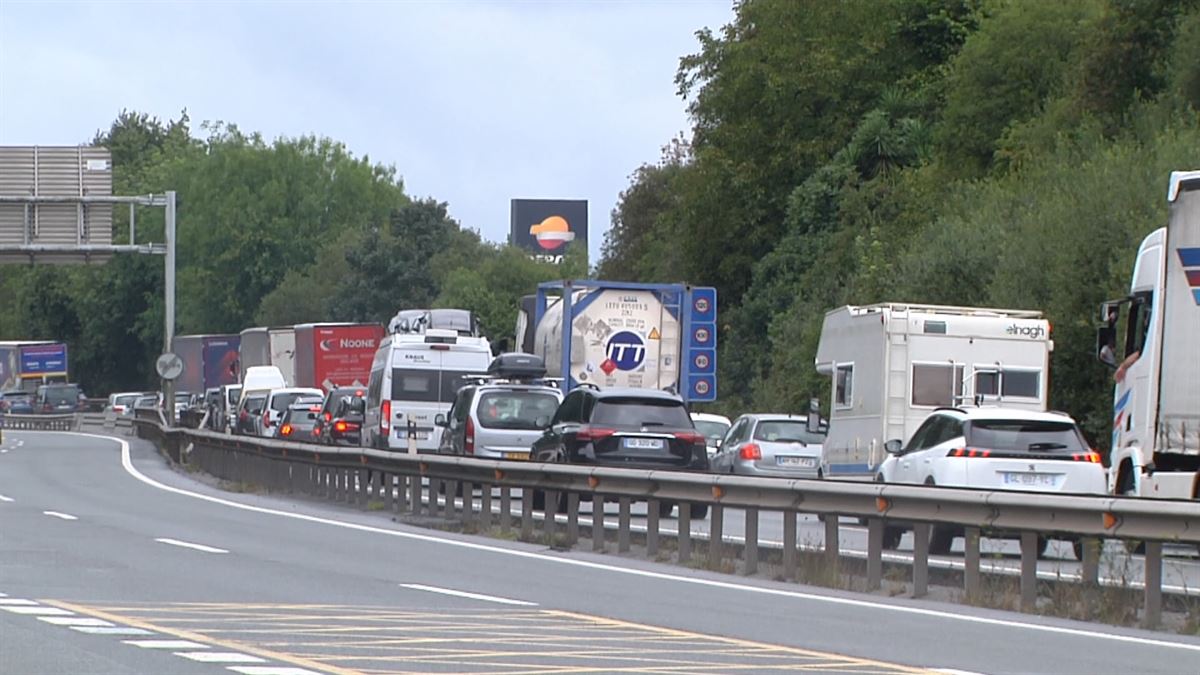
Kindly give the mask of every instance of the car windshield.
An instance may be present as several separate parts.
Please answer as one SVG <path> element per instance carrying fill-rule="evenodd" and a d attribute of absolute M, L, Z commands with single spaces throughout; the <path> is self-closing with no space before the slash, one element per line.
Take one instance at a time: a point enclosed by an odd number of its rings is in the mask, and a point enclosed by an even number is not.
<path fill-rule="evenodd" d="M 127 406 L 133 405 L 138 399 L 140 395 L 134 394 L 130 395 L 117 395 L 114 400 L 114 405 Z"/>
<path fill-rule="evenodd" d="M 592 418 L 592 424 L 628 427 L 646 427 L 693 428 L 693 424 L 684 405 L 678 400 L 625 397 L 602 398 L 596 403 Z"/>
<path fill-rule="evenodd" d="M 795 420 L 765 420 L 758 423 L 753 436 L 755 440 L 770 442 L 798 442 L 808 444 L 822 444 L 824 439 L 820 434 L 809 432 L 805 421 Z"/>
<path fill-rule="evenodd" d="M 967 423 L 965 430 L 965 439 L 968 446 L 1008 452 L 1055 453 L 1074 453 L 1088 450 L 1076 426 L 1070 422 L 1019 420 L 973 420 Z"/>
<path fill-rule="evenodd" d="M 260 414 L 262 411 L 266 397 L 262 395 L 253 396 L 247 397 L 244 408 L 252 414 Z"/>
<path fill-rule="evenodd" d="M 532 430 L 542 428 L 537 423 L 538 419 L 548 420 L 552 417 L 559 403 L 557 396 L 547 392 L 521 391 L 487 392 L 480 397 L 476 412 L 480 425 L 487 428 Z"/>
<path fill-rule="evenodd" d="M 694 420 L 694 427 L 710 441 L 716 441 L 722 439 L 731 425 L 718 421 Z"/>
<path fill-rule="evenodd" d="M 297 402 L 307 402 L 314 397 L 310 394 L 303 392 L 292 392 L 288 393 L 280 393 L 273 396 L 271 400 L 271 407 L 273 411 L 282 413 L 288 409 L 288 407 Z M 321 399 L 317 398 L 315 402 L 320 403 Z"/>

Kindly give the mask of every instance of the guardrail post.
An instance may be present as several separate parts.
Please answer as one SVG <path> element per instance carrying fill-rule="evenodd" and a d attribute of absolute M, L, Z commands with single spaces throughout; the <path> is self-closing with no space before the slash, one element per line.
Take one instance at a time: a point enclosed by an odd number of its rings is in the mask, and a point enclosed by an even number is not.
<path fill-rule="evenodd" d="M 678 562 L 682 564 L 690 562 L 691 556 L 691 532 L 690 503 L 686 502 L 679 502 L 677 505 L 678 519 L 678 534 L 677 538 L 678 544 Z"/>
<path fill-rule="evenodd" d="M 511 524 L 511 487 L 504 485 L 500 487 L 500 503 L 499 528 L 501 533 L 506 533 L 510 530 Z"/>
<path fill-rule="evenodd" d="M 1161 541 L 1146 541 L 1144 545 L 1145 549 L 1144 560 L 1144 583 L 1145 587 L 1144 608 L 1142 624 L 1144 628 L 1156 628 L 1161 624 L 1162 602 L 1162 553 L 1163 545 Z"/>
<path fill-rule="evenodd" d="M 409 500 L 411 511 L 414 515 L 421 515 L 423 508 L 423 497 L 422 493 L 423 483 L 422 477 L 418 472 L 409 477 L 410 498 Z"/>
<path fill-rule="evenodd" d="M 1099 585 L 1099 566 L 1101 549 L 1104 542 L 1100 539 L 1091 537 L 1082 538 L 1083 559 L 1081 563 L 1081 583 L 1094 588 Z"/>
<path fill-rule="evenodd" d="M 837 580 L 839 576 L 840 558 L 840 516 L 836 514 L 826 514 L 824 522 L 824 544 L 825 564 L 831 579 Z"/>
<path fill-rule="evenodd" d="M 490 529 L 492 522 L 492 492 L 493 486 L 489 483 L 483 483 L 481 487 L 480 512 L 480 527 L 484 530 Z"/>
<path fill-rule="evenodd" d="M 394 474 L 395 499 L 394 504 L 394 513 L 399 514 L 405 512 L 408 508 L 407 493 L 409 476 L 405 474 Z"/>
<path fill-rule="evenodd" d="M 710 509 L 709 543 L 708 548 L 708 567 L 713 570 L 720 570 L 723 558 L 723 504 L 713 504 Z"/>
<path fill-rule="evenodd" d="M 442 516 L 447 519 L 451 518 L 456 510 L 456 498 L 459 488 L 459 483 L 456 481 L 445 480 L 441 482 L 443 487 L 442 496 Z"/>
<path fill-rule="evenodd" d="M 358 485 L 358 493 L 359 505 L 362 510 L 367 510 L 375 494 L 374 483 L 377 472 L 364 468 L 357 471 Z"/>
<path fill-rule="evenodd" d="M 395 475 L 385 472 L 380 472 L 381 480 L 381 489 L 383 493 L 384 510 L 389 511 L 397 510 L 395 506 L 394 485 Z"/>
<path fill-rule="evenodd" d="M 520 538 L 523 540 L 531 540 L 533 536 L 533 490 L 525 488 L 522 491 L 522 508 Z"/>
<path fill-rule="evenodd" d="M 569 547 L 573 547 L 578 543 L 579 535 L 579 493 L 572 491 L 567 494 L 567 515 L 566 538 Z"/>
<path fill-rule="evenodd" d="M 593 494 L 592 525 L 592 545 L 593 551 L 599 552 L 603 552 L 605 548 L 604 509 L 605 500 L 603 495 Z"/>
<path fill-rule="evenodd" d="M 1020 539 L 1021 558 L 1020 565 L 1020 610 L 1027 612 L 1031 611 L 1036 607 L 1037 591 L 1037 562 L 1039 545 L 1037 533 L 1029 531 L 1021 532 Z"/>
<path fill-rule="evenodd" d="M 618 534 L 618 553 L 625 553 L 629 552 L 631 546 L 630 535 L 631 499 L 627 496 L 620 496 L 619 501 Z"/>
<path fill-rule="evenodd" d="M 647 503 L 647 518 L 646 549 L 647 557 L 653 558 L 658 555 L 660 540 L 660 522 L 659 509 L 662 502 L 656 499 L 650 499 Z"/>
<path fill-rule="evenodd" d="M 293 495 L 297 493 L 297 489 L 299 482 L 299 464 L 289 460 L 287 463 L 287 480 L 288 478 L 287 492 Z"/>
<path fill-rule="evenodd" d="M 339 502 L 343 500 L 342 491 L 342 476 L 343 470 L 339 467 L 333 467 L 329 470 L 331 474 L 329 483 L 330 485 L 330 501 Z"/>
<path fill-rule="evenodd" d="M 543 530 L 546 537 L 548 545 L 553 545 L 553 539 L 557 524 L 556 518 L 558 510 L 560 493 L 557 491 L 545 491 L 544 495 L 543 522 Z"/>
<path fill-rule="evenodd" d="M 474 484 L 469 481 L 464 481 L 457 484 L 461 486 L 462 496 L 462 502 L 460 516 L 463 523 L 468 523 L 472 521 L 474 517 L 474 498 L 473 494 L 474 488 Z"/>
<path fill-rule="evenodd" d="M 758 508 L 745 508 L 744 542 L 744 561 L 743 574 L 752 575 L 757 572 L 758 562 L 758 531 L 759 525 Z"/>
<path fill-rule="evenodd" d="M 882 585 L 882 549 L 884 524 L 882 518 L 868 518 L 867 564 L 867 591 L 878 591 Z"/>
<path fill-rule="evenodd" d="M 784 578 L 789 581 L 795 580 L 797 576 L 797 512 L 787 509 L 783 514 L 783 538 L 782 561 Z"/>
<path fill-rule="evenodd" d="M 928 560 L 930 536 L 930 525 L 926 523 L 914 523 L 913 528 L 913 597 L 922 597 L 928 594 Z"/>
<path fill-rule="evenodd" d="M 443 481 L 438 478 L 432 477 L 428 479 L 428 511 L 429 515 L 436 517 L 439 513 L 441 506 L 439 502 L 439 497 L 444 490 Z"/>
<path fill-rule="evenodd" d="M 967 596 L 973 598 L 978 596 L 981 586 L 980 555 L 980 529 L 976 527 L 965 527 L 964 532 L 964 589 Z"/>

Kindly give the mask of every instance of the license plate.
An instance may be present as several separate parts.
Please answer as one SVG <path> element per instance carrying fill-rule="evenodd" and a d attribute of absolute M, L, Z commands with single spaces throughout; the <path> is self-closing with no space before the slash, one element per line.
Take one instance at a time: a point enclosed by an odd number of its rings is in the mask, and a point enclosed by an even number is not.
<path fill-rule="evenodd" d="M 505 459 L 514 460 L 523 460 L 527 461 L 530 457 L 530 453 L 526 452 L 511 452 L 504 455 Z"/>
<path fill-rule="evenodd" d="M 790 466 L 806 468 L 814 468 L 817 462 L 816 458 L 811 457 L 789 456 L 776 456 L 776 462 L 778 466 Z"/>
<path fill-rule="evenodd" d="M 1056 474 L 1023 472 L 1003 472 L 1003 481 L 1005 485 L 1027 486 L 1034 487 L 1056 487 L 1058 477 Z"/>
<path fill-rule="evenodd" d="M 623 442 L 624 447 L 630 449 L 642 449 L 657 450 L 664 448 L 664 442 L 662 439 L 646 438 L 625 438 Z"/>
<path fill-rule="evenodd" d="M 417 431 L 414 436 L 415 440 L 421 441 L 430 439 L 430 436 L 428 432 Z M 402 440 L 408 440 L 408 433 L 407 429 L 397 429 L 397 437 Z"/>

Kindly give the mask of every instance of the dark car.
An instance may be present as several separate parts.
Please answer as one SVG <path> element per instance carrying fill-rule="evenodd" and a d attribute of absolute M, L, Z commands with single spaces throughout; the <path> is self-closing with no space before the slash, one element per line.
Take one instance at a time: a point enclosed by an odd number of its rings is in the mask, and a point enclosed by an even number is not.
<path fill-rule="evenodd" d="M 16 390 L 0 393 L 0 414 L 10 413 L 15 414 L 30 414 L 34 412 L 34 396 L 32 392 Z"/>
<path fill-rule="evenodd" d="M 533 443 L 531 459 L 535 461 L 629 468 L 707 471 L 709 466 L 705 437 L 695 429 L 685 404 L 679 396 L 662 391 L 639 389 L 598 389 L 583 387 L 570 391 L 558 408 L 542 436 Z M 707 504 L 692 504 L 690 510 L 692 517 L 701 518 L 707 516 Z M 668 515 L 675 505 L 662 501 L 659 514 Z"/>
<path fill-rule="evenodd" d="M 275 437 L 284 440 L 290 440 L 304 442 L 313 442 L 315 438 L 315 426 L 321 407 L 320 402 L 315 400 L 300 400 L 289 405 L 282 415 L 278 424 L 275 428 Z"/>
<path fill-rule="evenodd" d="M 243 397 L 238 407 L 236 422 L 235 433 L 243 435 L 258 435 L 259 424 L 266 401 L 267 391 L 261 391 Z"/>
<path fill-rule="evenodd" d="M 48 384 L 38 386 L 35 396 L 34 407 L 34 412 L 57 414 L 78 412 L 86 409 L 86 402 L 78 385 L 72 384 Z"/>
<path fill-rule="evenodd" d="M 332 389 L 325 397 L 316 424 L 316 437 L 320 443 L 330 445 L 348 445 L 357 446 L 361 444 L 361 433 L 365 410 L 365 399 L 366 389 L 362 387 L 341 387 Z"/>

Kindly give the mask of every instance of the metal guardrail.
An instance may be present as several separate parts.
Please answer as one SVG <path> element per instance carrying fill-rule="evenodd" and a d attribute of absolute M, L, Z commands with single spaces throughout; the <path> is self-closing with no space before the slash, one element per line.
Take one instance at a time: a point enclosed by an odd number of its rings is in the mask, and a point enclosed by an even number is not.
<path fill-rule="evenodd" d="M 438 491 L 447 484 L 467 495 L 482 487 L 479 512 L 475 511 L 474 498 L 466 499 L 460 518 L 492 524 L 492 488 L 500 488 L 500 527 L 507 528 L 512 503 L 520 500 L 522 535 L 532 535 L 534 499 L 545 503 L 541 527 L 548 536 L 564 535 L 571 545 L 578 541 L 578 504 L 581 498 L 619 503 L 618 551 L 630 550 L 629 506 L 632 501 L 647 501 L 646 554 L 656 556 L 660 542 L 658 503 L 679 503 L 678 558 L 683 563 L 692 557 L 689 504 L 707 504 L 710 510 L 709 565 L 717 569 L 726 557 L 723 529 L 725 507 L 745 509 L 746 521 L 743 573 L 756 573 L 759 560 L 758 513 L 765 511 L 783 514 L 782 569 L 786 578 L 795 578 L 800 550 L 796 537 L 797 513 L 823 514 L 826 542 L 839 541 L 839 515 L 864 519 L 868 530 L 866 577 L 868 591 L 881 588 L 884 527 L 890 522 L 914 526 L 912 585 L 916 597 L 928 593 L 930 525 L 945 524 L 963 527 L 966 542 L 963 581 L 968 596 L 981 590 L 979 537 L 989 531 L 1019 532 L 1021 536 L 1020 607 L 1028 611 L 1036 608 L 1038 536 L 1051 534 L 1083 539 L 1082 583 L 1098 585 L 1100 538 L 1112 538 L 1145 542 L 1143 625 L 1158 626 L 1162 616 L 1162 542 L 1200 543 L 1200 503 L 1129 498 L 1044 494 L 840 481 L 763 478 L 656 470 L 642 470 L 505 461 L 315 445 L 168 427 L 157 410 L 137 410 L 135 425 L 139 436 L 153 441 L 173 460 L 193 465 L 219 478 L 363 505 L 378 500 L 386 510 L 438 511 Z M 603 550 L 604 517 L 593 518 L 592 545 Z M 824 564 L 836 573 L 840 549 L 826 546 Z M 559 509 L 566 515 L 566 530 L 557 534 Z M 454 498 L 445 500 L 445 516 L 457 509 Z"/>
<path fill-rule="evenodd" d="M 14 430 L 53 431 L 69 431 L 75 429 L 77 425 L 77 419 L 75 414 L 56 415 L 46 414 L 1 414 L 0 419 L 0 428 Z"/>

